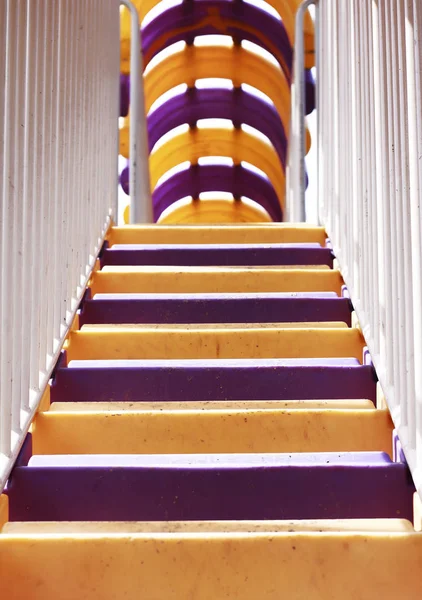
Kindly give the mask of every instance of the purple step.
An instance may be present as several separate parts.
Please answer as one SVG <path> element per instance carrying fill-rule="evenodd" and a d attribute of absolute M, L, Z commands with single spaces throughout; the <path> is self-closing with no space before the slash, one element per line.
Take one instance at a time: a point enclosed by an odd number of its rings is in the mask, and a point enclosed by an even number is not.
<path fill-rule="evenodd" d="M 266 244 L 244 245 L 155 245 L 116 245 L 104 251 L 101 260 L 101 266 L 116 265 L 134 266 L 139 265 L 204 266 L 242 266 L 247 265 L 258 266 L 281 265 L 285 266 L 306 265 L 326 265 L 332 268 L 333 264 L 333 257 L 330 248 L 324 248 L 317 244 Z"/>
<path fill-rule="evenodd" d="M 163 401 L 264 400 L 337 399 L 364 399 L 376 401 L 376 381 L 372 367 L 360 365 L 356 359 L 337 359 L 247 359 L 171 360 L 71 361 L 68 367 L 58 368 L 51 390 L 51 402 L 74 402 L 143 401 L 148 402 Z"/>
<path fill-rule="evenodd" d="M 291 294 L 275 293 L 261 294 L 180 294 L 164 295 L 146 294 L 98 295 L 93 299 L 87 298 L 80 313 L 80 324 L 153 324 L 158 323 L 169 324 L 210 323 L 321 322 L 339 321 L 351 325 L 350 299 L 338 297 L 335 293 L 310 294 L 304 293 Z"/>
<path fill-rule="evenodd" d="M 402 463 L 393 463 L 385 453 L 373 453 L 254 455 L 123 456 L 33 457 L 28 466 L 15 468 L 8 490 L 11 521 L 111 521 L 226 520 L 392 518 L 412 519 L 412 507 L 414 488 L 407 466 Z"/>
<path fill-rule="evenodd" d="M 142 35 L 142 46 L 145 68 L 153 57 L 176 42 L 183 41 L 189 44 L 194 41 L 195 37 L 207 35 L 222 35 L 229 36 L 237 41 L 247 40 L 256 44 L 274 56 L 280 65 L 290 85 L 293 51 L 286 31 L 282 21 L 253 5 L 242 2 L 228 2 L 224 0 L 203 0 L 190 3 L 187 10 L 184 2 L 163 12 L 143 28 Z"/>

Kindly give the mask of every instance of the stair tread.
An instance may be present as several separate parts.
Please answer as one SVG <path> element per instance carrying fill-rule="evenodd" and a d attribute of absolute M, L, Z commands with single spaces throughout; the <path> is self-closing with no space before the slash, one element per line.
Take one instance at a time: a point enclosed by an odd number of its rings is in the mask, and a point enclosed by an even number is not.
<path fill-rule="evenodd" d="M 297 533 L 323 533 L 327 532 L 350 533 L 415 533 L 412 523 L 404 519 L 376 519 L 322 520 L 276 521 L 205 521 L 195 522 L 191 521 L 179 522 L 175 521 L 159 522 L 155 521 L 145 522 L 62 522 L 9 522 L 4 525 L 2 533 L 8 535 L 37 534 L 41 535 L 52 533 L 62 534 L 77 533 L 95 533 L 102 534 L 115 533 L 128 534 L 132 533 L 155 534 L 171 534 L 220 533 L 224 534 L 237 533 L 271 533 L 276 532 Z"/>
<path fill-rule="evenodd" d="M 148 412 L 179 411 L 227 411 L 233 413 L 234 411 L 249 412 L 283 410 L 304 410 L 308 411 L 324 409 L 329 410 L 351 410 L 374 409 L 373 401 L 365 400 L 294 400 L 256 401 L 250 400 L 248 401 L 236 401 L 172 402 L 170 406 L 165 402 L 159 402 L 115 403 L 111 402 L 103 403 L 88 403 L 54 402 L 48 412 L 84 412 L 91 411 L 97 413 L 112 411 L 123 412 L 127 411 L 139 413 L 144 411 Z"/>
<path fill-rule="evenodd" d="M 354 452 L 332 453 L 319 452 L 305 453 L 261 453 L 243 453 L 217 454 L 125 454 L 115 454 L 35 455 L 31 457 L 28 464 L 28 468 L 43 467 L 104 467 L 123 468 L 127 467 L 165 469 L 237 469 L 276 468 L 297 467 L 330 469 L 334 467 L 344 466 L 351 467 L 389 467 L 394 464 L 386 453 L 380 452 Z"/>
<path fill-rule="evenodd" d="M 214 293 L 210 292 L 205 293 L 197 292 L 185 293 L 181 292 L 177 293 L 161 293 L 158 297 L 161 300 L 181 300 L 185 301 L 194 300 L 211 300 L 215 301 L 253 299 L 259 300 L 272 299 L 318 299 L 339 298 L 338 294 L 333 291 L 311 292 L 218 292 Z M 97 293 L 93 296 L 93 300 L 143 300 L 156 301 L 158 296 L 153 293 Z"/>
<path fill-rule="evenodd" d="M 257 331 L 266 330 L 288 330 L 292 329 L 310 332 L 322 329 L 328 331 L 342 329 L 352 330 L 343 322 L 317 322 L 271 323 L 194 323 L 190 324 L 170 323 L 143 324 L 139 323 L 129 324 L 118 324 L 114 323 L 106 324 L 86 324 L 81 326 L 79 332 L 113 332 L 121 333 L 128 332 L 135 333 L 139 332 L 163 330 L 174 331 L 187 331 L 210 330 L 218 331 L 235 330 L 253 330 Z"/>
<path fill-rule="evenodd" d="M 169 368 L 180 370 L 187 368 L 202 369 L 240 369 L 279 368 L 302 368 L 315 367 L 360 368 L 362 364 L 355 358 L 341 357 L 339 358 L 271 358 L 209 359 L 135 359 L 73 360 L 68 363 L 68 369 L 109 369 L 113 368 L 128 369 Z"/>
<path fill-rule="evenodd" d="M 356 328 L 317 328 L 313 329 L 273 327 L 255 327 L 251 324 L 247 327 L 209 325 L 204 327 L 193 325 L 184 327 L 174 326 L 141 327 L 124 330 L 113 328 L 106 330 L 84 330 L 72 332 L 67 347 L 67 361 L 78 359 L 208 359 L 255 358 L 260 359 L 330 357 L 353 357 L 362 363 L 364 354 L 364 344 L 362 336 Z"/>
<path fill-rule="evenodd" d="M 171 293 L 180 292 L 184 293 L 195 292 L 270 292 L 333 291 L 340 294 L 343 282 L 339 271 L 322 266 L 318 268 L 262 267 L 160 267 L 137 266 L 129 267 L 121 267 L 107 266 L 93 274 L 91 285 L 92 294 L 125 292 L 130 293 Z"/>
<path fill-rule="evenodd" d="M 108 251 L 125 250 L 170 250 L 178 250 L 180 249 L 193 251 L 200 250 L 246 250 L 250 249 L 254 250 L 267 249 L 284 249 L 288 250 L 293 249 L 325 249 L 321 244 L 314 242 L 301 242 L 297 243 L 217 243 L 194 244 L 180 243 L 176 244 L 164 243 L 158 243 L 153 245 L 149 244 L 136 243 L 130 244 L 115 244 L 106 250 Z"/>
<path fill-rule="evenodd" d="M 266 532 L 172 534 L 118 533 L 52 534 L 0 535 L 0 579 L 5 590 L 16 590 L 20 597 L 35 600 L 73 600 L 77 598 L 110 600 L 123 597 L 138 598 L 140 589 L 147 600 L 184 600 L 190 597 L 196 600 L 210 600 L 222 598 L 241 598 L 245 600 L 278 600 L 283 597 L 293 600 L 372 600 L 376 598 L 420 598 L 422 594 L 420 571 L 422 563 L 422 535 L 415 532 L 342 532 L 332 531 L 318 532 Z"/>
<path fill-rule="evenodd" d="M 34 422 L 32 435 L 33 451 L 38 454 L 115 453 L 195 453 L 218 452 L 261 452 L 384 451 L 391 455 L 393 426 L 388 411 L 375 409 L 372 402 L 368 402 L 372 408 L 349 408 L 347 400 L 335 402 L 336 409 L 316 402 L 306 408 L 294 408 L 292 402 L 286 407 L 277 408 L 280 404 L 254 401 L 255 408 L 237 408 L 237 403 L 218 402 L 202 403 L 192 402 L 192 409 L 189 402 L 143 403 L 121 403 L 97 403 L 69 402 L 53 403 L 49 411 L 38 414 Z"/>

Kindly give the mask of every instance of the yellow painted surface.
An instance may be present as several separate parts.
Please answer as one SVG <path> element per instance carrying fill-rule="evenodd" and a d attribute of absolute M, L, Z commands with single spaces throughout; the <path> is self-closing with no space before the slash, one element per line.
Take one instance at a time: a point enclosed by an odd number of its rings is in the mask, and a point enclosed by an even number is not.
<path fill-rule="evenodd" d="M 237 328 L 226 329 L 217 325 L 213 328 L 174 328 L 170 326 L 157 329 L 142 328 L 123 331 L 115 330 L 107 332 L 97 331 L 81 331 L 72 333 L 67 351 L 68 360 L 105 359 L 216 358 L 298 358 L 321 357 L 355 357 L 362 362 L 363 356 L 364 339 L 357 329 L 315 329 L 249 328 L 245 329 Z"/>
<path fill-rule="evenodd" d="M 47 385 L 47 386 L 40 402 L 39 406 L 38 411 L 41 412 L 48 410 L 50 406 L 50 394 L 51 388 L 50 390 L 50 385 Z"/>
<path fill-rule="evenodd" d="M 186 410 L 174 411 L 170 405 L 167 411 L 132 410 L 105 412 L 48 412 L 38 414 L 33 427 L 33 447 L 36 454 L 91 454 L 114 453 L 118 454 L 177 453 L 283 452 L 385 451 L 391 454 L 392 424 L 388 411 L 327 409 L 311 410 L 244 409 L 214 410 Z"/>
<path fill-rule="evenodd" d="M 155 101 L 168 91 L 181 84 L 194 85 L 197 80 L 211 78 L 219 78 L 231 80 L 234 86 L 239 87 L 243 84 L 248 84 L 260 90 L 270 98 L 275 106 L 287 131 L 289 126 L 289 122 L 291 95 L 287 80 L 280 67 L 254 52 L 238 46 L 226 47 L 215 45 L 199 46 L 188 46 L 169 55 L 161 62 L 149 69 L 144 79 L 145 83 L 146 111 L 148 112 Z"/>
<path fill-rule="evenodd" d="M 105 600 L 120 599 L 137 600 L 141 597 L 150 600 L 220 600 L 224 598 L 248 600 L 392 600 L 403 599 L 416 600 L 422 597 L 422 535 L 415 532 L 389 533 L 314 532 L 234 533 L 194 533 L 64 534 L 0 535 L 0 579 L 4 597 L 10 600 L 29 598 L 33 600 Z"/>
<path fill-rule="evenodd" d="M 267 0 L 268 4 L 274 8 L 282 18 L 291 46 L 294 46 L 295 32 L 295 22 L 294 17 L 300 2 L 299 0 Z M 128 74 L 130 70 L 130 53 L 131 23 L 130 14 L 125 7 L 121 12 L 121 71 Z M 314 49 L 315 45 L 314 32 L 314 23 L 308 11 L 305 15 L 304 31 L 305 37 L 305 68 L 312 68 L 315 64 Z M 133 0 L 138 12 L 141 23 L 147 14 L 158 4 L 159 0 Z"/>
<path fill-rule="evenodd" d="M 155 101 L 165 93 L 181 84 L 186 84 L 192 88 L 197 80 L 211 78 L 219 78 L 231 80 L 234 86 L 239 87 L 243 84 L 247 84 L 258 89 L 270 98 L 279 114 L 287 136 L 290 125 L 291 96 L 288 83 L 281 69 L 264 58 L 240 46 L 222 47 L 213 45 L 199 47 L 189 46 L 168 56 L 161 62 L 149 70 L 144 78 L 145 100 L 145 107 L 147 114 Z M 123 122 L 123 136 L 127 135 L 130 119 L 130 114 Z M 311 137 L 308 129 L 306 129 L 306 150 L 309 151 L 311 144 Z"/>
<path fill-rule="evenodd" d="M 294 16 L 300 4 L 300 0 L 266 0 L 268 4 L 274 8 L 282 18 L 291 43 L 293 46 L 295 33 L 294 22 Z M 133 3 L 137 9 L 141 23 L 148 13 L 158 4 L 160 0 L 133 0 Z M 130 38 L 130 13 L 125 7 L 121 12 L 121 32 L 125 38 Z M 309 13 L 307 12 L 305 16 L 305 24 L 304 28 L 305 34 L 312 37 L 314 30 L 314 25 Z"/>
<path fill-rule="evenodd" d="M 213 128 L 211 129 L 195 129 L 175 136 L 153 151 L 150 157 L 151 189 L 155 188 L 159 179 L 171 169 L 186 161 L 197 163 L 200 158 L 211 156 L 227 157 L 232 158 L 235 164 L 239 164 L 243 161 L 253 164 L 267 175 L 278 197 L 281 206 L 284 207 L 285 184 L 285 178 L 282 166 L 279 158 L 273 147 L 268 143 L 245 131 L 236 129 Z"/>
<path fill-rule="evenodd" d="M 236 201 L 227 199 L 213 200 L 193 200 L 186 204 L 176 206 L 173 204 L 170 211 L 160 216 L 158 222 L 165 224 L 213 223 L 252 223 L 271 222 L 272 220 L 268 213 L 258 204 L 254 205 L 247 204 L 241 201 Z M 125 212 L 125 223 L 129 222 L 130 207 Z"/>
<path fill-rule="evenodd" d="M 111 228 L 107 236 L 110 246 L 118 244 L 234 244 L 275 243 L 318 243 L 324 246 L 327 237 L 324 228 L 303 224 L 277 223 L 250 225 L 200 225 L 178 226 L 154 225 L 130 225 Z"/>
<path fill-rule="evenodd" d="M 179 521 L 161 522 L 157 521 L 147 522 L 29 522 L 15 522 L 7 523 L 3 529 L 3 533 L 11 534 L 56 533 L 118 533 L 122 534 L 129 533 L 206 533 L 227 532 L 237 533 L 244 532 L 248 533 L 261 532 L 267 533 L 276 532 L 362 532 L 384 533 L 389 532 L 415 532 L 411 522 L 404 519 L 355 519 L 339 520 L 333 519 L 331 520 L 257 521 Z"/>
<path fill-rule="evenodd" d="M 255 203 L 252 205 L 241 200 L 237 201 L 227 199 L 201 200 L 193 200 L 186 204 L 174 204 L 170 207 L 170 211 L 166 211 L 159 218 L 158 223 L 170 225 L 174 224 L 207 223 L 270 223 L 272 220 L 268 213 L 259 204 Z M 130 219 L 130 207 L 128 204 L 123 213 L 124 223 L 128 224 Z"/>
<path fill-rule="evenodd" d="M 7 496 L 3 494 L 4 495 L 0 495 L 0 529 L 8 520 L 8 498 Z"/>
<path fill-rule="evenodd" d="M 340 295 L 343 281 L 339 271 L 316 269 L 283 269 L 275 267 L 264 269 L 260 268 L 206 267 L 119 267 L 115 268 L 105 267 L 102 271 L 94 274 L 91 285 L 92 293 L 184 293 L 205 292 L 209 293 L 228 292 L 302 292 L 333 291 Z"/>

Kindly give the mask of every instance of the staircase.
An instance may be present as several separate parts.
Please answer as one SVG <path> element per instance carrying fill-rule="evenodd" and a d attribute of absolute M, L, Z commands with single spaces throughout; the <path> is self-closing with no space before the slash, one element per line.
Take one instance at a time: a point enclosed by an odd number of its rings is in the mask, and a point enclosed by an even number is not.
<path fill-rule="evenodd" d="M 414 487 L 406 464 L 393 448 L 393 425 L 387 409 L 377 408 L 376 376 L 359 329 L 352 325 L 352 308 L 322 228 L 304 225 L 277 224 L 222 226 L 136 226 L 112 227 L 51 383 L 0 503 L 4 523 L 0 537 L 0 583 L 7 599 L 60 600 L 90 599 L 209 600 L 240 598 L 247 600 L 412 599 L 421 598 L 422 536 L 412 528 Z"/>

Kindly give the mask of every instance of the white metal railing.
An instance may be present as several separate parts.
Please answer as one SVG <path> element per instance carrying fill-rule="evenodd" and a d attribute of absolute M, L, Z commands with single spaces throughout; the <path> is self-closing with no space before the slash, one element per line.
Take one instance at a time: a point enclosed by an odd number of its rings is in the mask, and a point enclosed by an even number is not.
<path fill-rule="evenodd" d="M 119 48 L 119 3 L 115 0 L 21 0 L 0 0 L 0 371 L 0 491 L 4 485 L 49 378 L 100 248 L 112 214 L 117 206 L 117 180 Z"/>
<path fill-rule="evenodd" d="M 418 0 L 319 0 L 318 65 L 318 128 L 320 217 L 330 237 L 366 340 L 418 491 L 422 492 L 422 217 L 421 209 L 422 189 L 422 3 Z"/>

